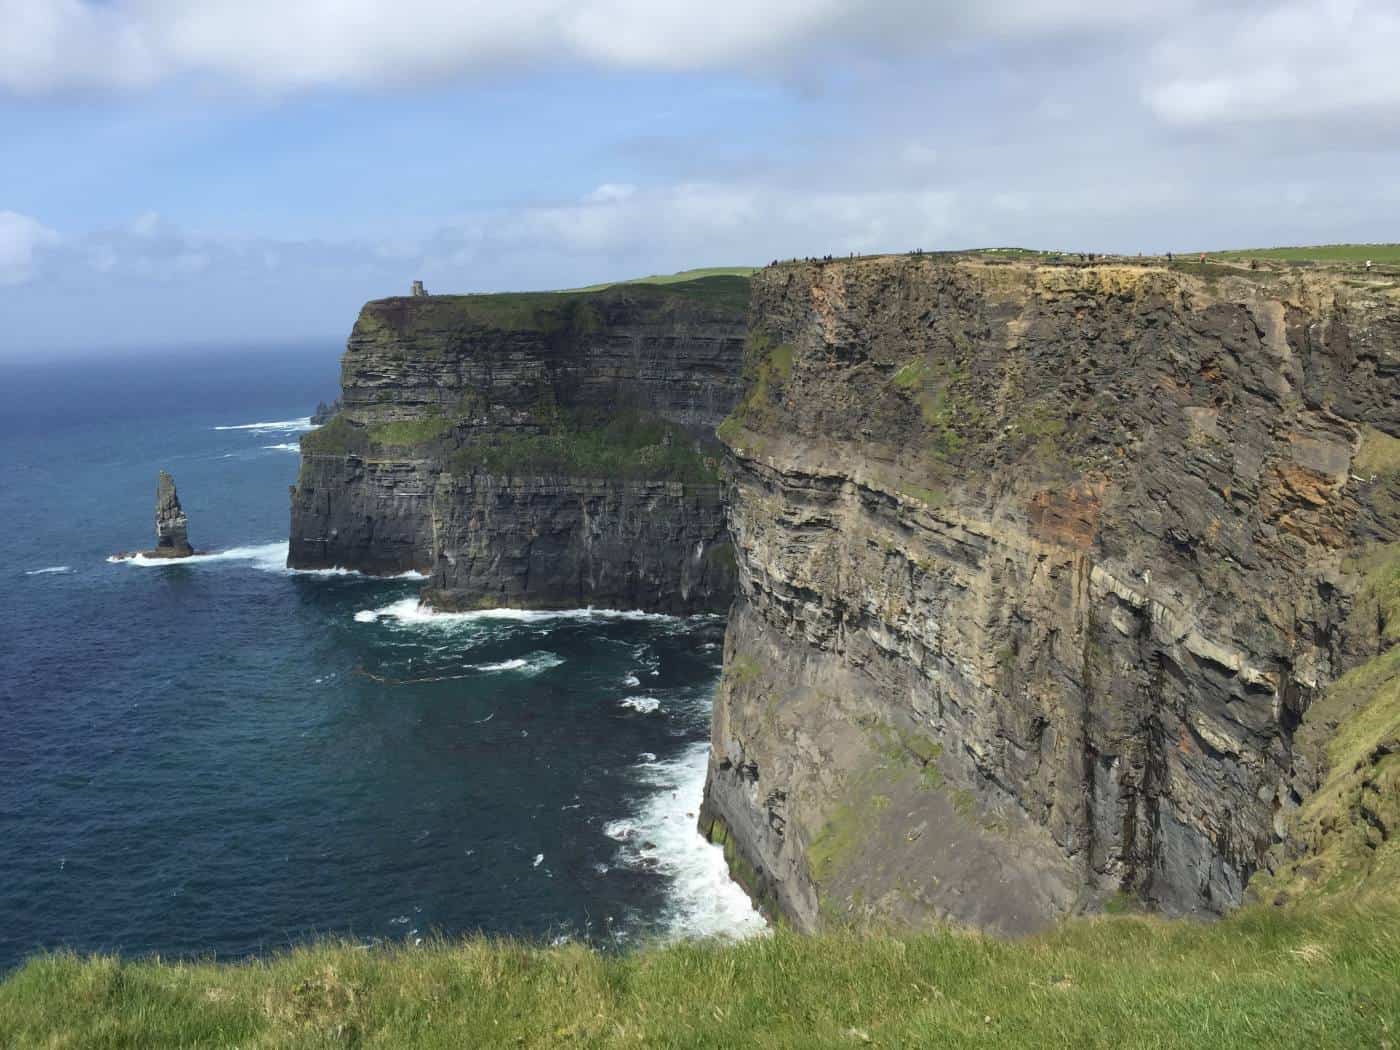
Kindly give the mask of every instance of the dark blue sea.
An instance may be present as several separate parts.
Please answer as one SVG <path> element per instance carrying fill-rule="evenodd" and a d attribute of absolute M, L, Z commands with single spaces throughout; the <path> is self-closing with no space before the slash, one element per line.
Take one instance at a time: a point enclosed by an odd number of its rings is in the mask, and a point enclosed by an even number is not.
<path fill-rule="evenodd" d="M 8 542 L 0 579 L 0 972 L 44 948 L 238 959 L 328 935 L 368 944 L 479 932 L 624 945 L 659 937 L 752 932 L 762 925 L 725 872 L 721 855 L 694 832 L 723 621 L 611 613 L 431 615 L 417 605 L 418 580 L 287 571 L 288 488 L 297 474 L 296 443 L 316 402 L 337 392 L 337 347 L 211 352 L 0 365 L 0 517 Z M 200 557 L 177 564 L 111 563 L 111 554 L 152 545 L 156 472 L 174 474 Z"/>

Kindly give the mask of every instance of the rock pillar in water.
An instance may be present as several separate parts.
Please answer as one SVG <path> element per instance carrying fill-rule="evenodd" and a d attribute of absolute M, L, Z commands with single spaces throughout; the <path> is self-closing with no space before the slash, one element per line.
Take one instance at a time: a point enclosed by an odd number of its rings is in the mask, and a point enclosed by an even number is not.
<path fill-rule="evenodd" d="M 147 552 L 149 556 L 175 558 L 188 557 L 194 552 L 187 539 L 187 518 L 181 507 L 173 477 L 163 469 L 158 476 L 155 514 L 157 545 L 153 551 Z"/>

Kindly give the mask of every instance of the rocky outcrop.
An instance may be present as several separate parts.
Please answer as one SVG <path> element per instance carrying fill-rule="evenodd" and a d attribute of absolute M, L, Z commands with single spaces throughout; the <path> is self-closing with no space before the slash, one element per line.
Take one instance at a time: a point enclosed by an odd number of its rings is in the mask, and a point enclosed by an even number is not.
<path fill-rule="evenodd" d="M 341 409 L 341 400 L 337 398 L 329 405 L 323 400 L 318 402 L 317 406 L 310 418 L 311 426 L 316 427 L 323 426 L 331 422 Z"/>
<path fill-rule="evenodd" d="M 702 829 L 725 847 L 735 873 L 764 904 L 806 929 L 859 918 L 913 925 L 945 918 L 1014 933 L 1119 896 L 1173 913 L 1214 914 L 1239 902 L 1256 870 L 1275 864 L 1301 802 L 1326 779 L 1327 756 L 1308 711 L 1334 681 L 1381 658 L 1395 642 L 1400 541 L 1400 292 L 1394 275 L 1125 263 L 1084 266 L 929 256 L 772 267 L 755 277 L 744 399 L 720 432 L 731 451 L 731 520 L 739 578 L 716 709 Z"/>
<path fill-rule="evenodd" d="M 158 476 L 155 512 L 157 543 L 154 549 L 142 553 L 149 558 L 181 558 L 188 557 L 195 553 L 188 541 L 187 530 L 187 518 L 181 507 L 173 477 L 163 469 Z"/>
<path fill-rule="evenodd" d="M 425 595 L 439 606 L 457 608 L 499 605 L 534 607 L 616 606 L 682 613 L 726 608 L 732 595 L 733 567 L 723 516 L 714 428 L 737 399 L 748 285 L 744 278 L 718 277 L 671 285 L 630 285 L 589 292 L 504 295 L 403 297 L 368 303 L 360 313 L 343 360 L 341 413 L 302 440 L 302 470 L 292 494 L 290 563 L 294 567 L 342 566 L 383 574 L 417 570 L 431 575 Z"/>

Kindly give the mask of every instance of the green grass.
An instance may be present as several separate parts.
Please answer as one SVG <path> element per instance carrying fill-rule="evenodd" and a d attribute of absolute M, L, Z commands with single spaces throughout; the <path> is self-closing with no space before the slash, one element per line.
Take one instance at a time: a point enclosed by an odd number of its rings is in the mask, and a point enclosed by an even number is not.
<path fill-rule="evenodd" d="M 497 434 L 470 442 L 448 456 L 446 462 L 452 473 L 463 475 L 480 472 L 502 476 L 552 476 L 660 480 L 710 484 L 718 482 L 718 460 L 677 425 L 649 416 L 626 412 L 603 417 L 580 412 L 560 411 L 550 432 L 531 434 Z"/>
<path fill-rule="evenodd" d="M 680 299 L 720 308 L 740 319 L 748 306 L 750 286 L 748 276 L 735 272 L 688 278 L 622 285 L 604 285 L 569 291 L 487 293 L 386 299 L 366 304 L 356 324 L 356 337 L 369 340 L 378 339 L 389 345 L 408 333 L 426 334 L 424 347 L 434 343 L 449 343 L 451 333 L 487 329 L 509 332 L 530 332 L 553 336 L 577 337 L 602 330 L 608 302 L 624 294 L 633 299 L 657 303 Z"/>
<path fill-rule="evenodd" d="M 431 416 L 424 419 L 394 421 L 378 424 L 367 429 L 371 443 L 380 446 L 415 447 L 427 444 L 446 436 L 452 429 L 452 422 L 443 416 Z"/>
<path fill-rule="evenodd" d="M 735 277 L 748 278 L 758 271 L 758 267 L 735 266 L 737 267 L 719 267 L 697 268 L 666 275 L 653 275 L 614 282 L 596 284 L 568 291 L 590 292 L 603 290 L 621 285 L 645 284 L 652 285 L 669 285 L 685 283 L 712 277 Z"/>
<path fill-rule="evenodd" d="M 1400 244 L 1339 244 L 1333 245 L 1305 246 L 1234 250 L 1206 253 L 1208 260 L 1244 260 L 1254 259 L 1296 262 L 1363 264 L 1368 259 L 1379 265 L 1389 265 L 1400 264 Z M 1187 257 L 1193 257 L 1196 253 L 1182 253 Z"/>
<path fill-rule="evenodd" d="M 1393 1044 L 1400 1029 L 1400 915 L 1392 911 L 1295 913 L 1253 909 L 1219 923 L 1169 922 L 1129 916 L 1071 922 L 1046 935 L 1018 943 L 950 933 L 899 938 L 836 933 L 808 938 L 785 931 L 736 945 L 690 943 L 606 955 L 576 946 L 549 948 L 481 940 L 362 951 L 348 945 L 322 945 L 247 964 L 136 962 L 60 955 L 37 958 L 0 984 L 0 1044 L 8 1048 L 228 1047 L 255 1048 L 659 1047 L 663 1048 L 988 1047 L 1377 1047 Z"/>
<path fill-rule="evenodd" d="M 352 424 L 342 415 L 337 415 L 328 424 L 307 433 L 301 439 L 302 452 L 309 455 L 333 455 L 362 454 L 368 449 L 369 439 L 365 430 Z"/>

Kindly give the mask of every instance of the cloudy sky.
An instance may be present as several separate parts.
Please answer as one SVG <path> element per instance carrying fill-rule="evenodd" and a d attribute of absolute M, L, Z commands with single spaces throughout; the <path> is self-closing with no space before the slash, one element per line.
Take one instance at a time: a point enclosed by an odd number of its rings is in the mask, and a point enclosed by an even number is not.
<path fill-rule="evenodd" d="M 1387 0 L 654 0 L 0 0 L 0 357 L 97 349 L 342 339 L 363 299 L 401 292 L 418 276 L 437 292 L 560 287 L 699 266 L 760 263 L 785 255 L 1000 245 L 1129 252 L 1400 238 L 1400 4 Z"/>

